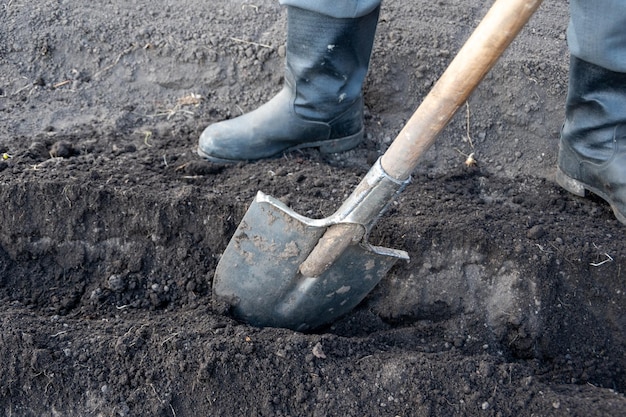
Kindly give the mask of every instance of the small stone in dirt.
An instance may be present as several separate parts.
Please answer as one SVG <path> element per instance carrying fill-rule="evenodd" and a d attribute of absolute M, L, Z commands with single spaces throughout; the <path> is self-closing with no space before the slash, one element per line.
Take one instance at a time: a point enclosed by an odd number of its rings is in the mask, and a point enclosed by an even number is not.
<path fill-rule="evenodd" d="M 28 152 L 30 156 L 35 157 L 44 157 L 42 158 L 48 157 L 48 151 L 46 146 L 44 143 L 37 141 L 33 142 L 32 142 L 28 149 Z"/>
<path fill-rule="evenodd" d="M 315 357 L 321 359 L 326 359 L 326 356 L 323 350 L 322 346 L 320 342 L 318 342 L 313 348 L 312 352 Z"/>
<path fill-rule="evenodd" d="M 114 275 L 116 274 L 112 275 L 108 278 L 108 288 L 112 290 L 117 292 L 121 291 L 125 288 L 125 284 L 124 279 L 119 275 Z"/>
<path fill-rule="evenodd" d="M 77 152 L 72 144 L 68 142 L 64 141 L 58 141 L 53 144 L 49 152 L 52 157 L 56 157 L 65 158 L 71 157 L 77 154 Z"/>
<path fill-rule="evenodd" d="M 535 225 L 529 229 L 527 233 L 527 237 L 534 240 L 538 239 L 545 235 L 546 232 L 544 228 L 540 225 Z"/>

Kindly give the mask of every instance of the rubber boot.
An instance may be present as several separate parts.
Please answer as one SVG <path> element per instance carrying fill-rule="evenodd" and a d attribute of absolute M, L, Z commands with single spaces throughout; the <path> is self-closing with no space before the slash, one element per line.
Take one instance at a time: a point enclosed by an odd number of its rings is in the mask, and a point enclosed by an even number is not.
<path fill-rule="evenodd" d="M 317 147 L 324 153 L 333 153 L 348 150 L 358 145 L 363 139 L 363 110 L 362 87 L 368 68 L 380 7 L 362 17 L 341 19 L 291 6 L 287 6 L 288 14 L 285 79 L 283 88 L 275 97 L 254 111 L 235 118 L 214 124 L 205 129 L 199 140 L 198 155 L 214 162 L 224 163 L 273 157 L 298 148 Z"/>
<path fill-rule="evenodd" d="M 560 141 L 556 181 L 565 189 L 579 196 L 584 196 L 589 191 L 599 196 L 610 204 L 617 219 L 626 225 L 626 74 L 612 71 L 572 56 L 570 64 L 569 90 L 566 105 L 566 118 Z"/>

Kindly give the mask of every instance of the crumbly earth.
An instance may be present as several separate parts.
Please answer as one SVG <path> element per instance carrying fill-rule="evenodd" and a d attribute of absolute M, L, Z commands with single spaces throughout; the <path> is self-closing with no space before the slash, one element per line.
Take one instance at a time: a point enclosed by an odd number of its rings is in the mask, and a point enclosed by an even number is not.
<path fill-rule="evenodd" d="M 553 183 L 553 176 L 567 83 L 566 0 L 546 2 L 421 161 L 412 182 L 378 224 L 368 240 L 374 244 L 408 251 L 412 261 L 398 263 L 359 307 L 336 323 L 310 334 L 275 328 L 256 328 L 236 321 L 210 299 L 215 265 L 258 189 L 278 198 L 303 215 L 318 219 L 333 212 L 387 147 L 485 13 L 491 3 L 474 0 L 385 1 L 365 89 L 367 139 L 356 150 L 326 157 L 311 149 L 256 163 L 221 166 L 202 161 L 194 154 L 198 136 L 207 124 L 248 112 L 280 90 L 284 57 L 285 13 L 275 1 L 113 0 L 92 3 L 81 0 L 2 0 L 0 7 L 0 170 L 0 414 L 7 416 L 479 416 L 626 416 L 626 308 L 624 228 L 602 200 L 573 197 Z M 475 167 L 464 164 L 470 153 L 477 159 Z"/>

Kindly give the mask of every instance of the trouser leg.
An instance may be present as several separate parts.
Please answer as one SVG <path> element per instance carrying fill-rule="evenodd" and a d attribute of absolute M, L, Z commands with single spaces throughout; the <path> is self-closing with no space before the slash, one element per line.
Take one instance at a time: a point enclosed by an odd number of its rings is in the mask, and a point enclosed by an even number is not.
<path fill-rule="evenodd" d="M 615 72 L 626 72 L 626 1 L 622 0 L 570 0 L 570 22 L 567 33 L 568 43 L 572 55 L 585 61 Z"/>
<path fill-rule="evenodd" d="M 280 0 L 281 5 L 291 6 L 329 16 L 337 18 L 355 18 L 365 16 L 381 6 L 381 0 Z"/>

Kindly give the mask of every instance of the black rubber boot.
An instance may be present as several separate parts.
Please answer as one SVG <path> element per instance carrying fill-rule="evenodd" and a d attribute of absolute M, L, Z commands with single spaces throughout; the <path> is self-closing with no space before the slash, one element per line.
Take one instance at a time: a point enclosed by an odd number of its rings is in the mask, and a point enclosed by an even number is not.
<path fill-rule="evenodd" d="M 579 196 L 585 196 L 587 190 L 592 192 L 608 202 L 618 220 L 626 225 L 626 73 L 614 72 L 582 60 L 572 56 L 570 66 L 569 90 L 566 106 L 566 118 L 561 137 L 556 180 L 565 189 Z"/>
<path fill-rule="evenodd" d="M 339 19 L 289 6 L 288 13 L 287 45 L 284 87 L 275 97 L 254 111 L 235 118 L 214 124 L 205 129 L 200 138 L 198 150 L 199 155 L 211 161 L 223 163 L 266 158 L 278 155 L 290 150 L 308 147 L 319 147 L 321 152 L 330 153 L 345 151 L 358 145 L 363 137 L 363 110 L 362 87 L 368 67 L 380 8 L 365 16 L 352 19 Z"/>

